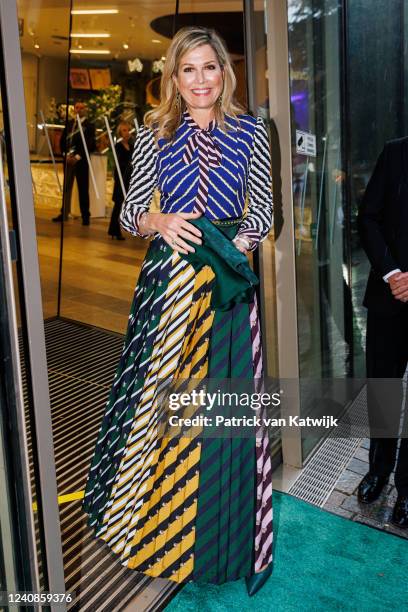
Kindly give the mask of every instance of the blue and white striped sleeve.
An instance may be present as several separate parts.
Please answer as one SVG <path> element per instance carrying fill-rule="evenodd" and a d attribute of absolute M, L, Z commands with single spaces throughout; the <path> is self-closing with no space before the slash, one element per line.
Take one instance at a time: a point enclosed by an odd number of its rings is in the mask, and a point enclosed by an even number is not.
<path fill-rule="evenodd" d="M 271 176 L 271 158 L 268 133 L 264 122 L 262 118 L 258 116 L 253 139 L 253 146 L 249 166 L 248 183 L 247 187 L 249 200 L 247 213 L 238 230 L 237 236 L 249 240 L 249 250 L 255 250 L 260 242 L 265 239 L 272 225 L 273 213 L 272 185 Z"/>
<path fill-rule="evenodd" d="M 157 182 L 157 147 L 155 142 L 154 133 L 151 129 L 143 126 L 138 131 L 132 155 L 132 172 L 129 187 L 120 215 L 120 224 L 125 230 L 134 235 L 146 238 L 150 236 L 149 234 L 141 234 L 139 231 L 139 225 L 141 217 L 149 208 Z"/>

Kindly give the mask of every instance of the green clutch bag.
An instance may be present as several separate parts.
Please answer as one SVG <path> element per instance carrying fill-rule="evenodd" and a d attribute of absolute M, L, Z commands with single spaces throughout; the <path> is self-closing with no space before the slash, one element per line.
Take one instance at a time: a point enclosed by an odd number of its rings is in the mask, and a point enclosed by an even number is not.
<path fill-rule="evenodd" d="M 229 310 L 237 303 L 252 303 L 256 285 L 259 284 L 259 280 L 250 267 L 246 256 L 237 249 L 231 242 L 236 233 L 239 221 L 235 224 L 229 224 L 217 226 L 204 217 L 188 221 L 201 230 L 202 245 L 189 242 L 195 248 L 195 252 L 181 255 L 192 265 L 197 272 L 201 270 L 203 266 L 207 265 L 211 267 L 215 275 L 214 285 L 212 291 L 211 308 L 224 311 Z"/>

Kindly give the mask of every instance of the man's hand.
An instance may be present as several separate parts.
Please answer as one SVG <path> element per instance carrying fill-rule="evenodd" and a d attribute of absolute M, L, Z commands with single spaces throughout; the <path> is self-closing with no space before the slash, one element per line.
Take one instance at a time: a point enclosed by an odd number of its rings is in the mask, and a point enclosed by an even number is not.
<path fill-rule="evenodd" d="M 74 166 L 80 158 L 81 159 L 79 155 L 71 154 L 67 154 L 66 158 L 66 162 L 68 166 Z"/>
<path fill-rule="evenodd" d="M 387 279 L 391 290 L 394 297 L 395 298 L 403 302 L 408 302 L 408 272 L 397 272 Z"/>

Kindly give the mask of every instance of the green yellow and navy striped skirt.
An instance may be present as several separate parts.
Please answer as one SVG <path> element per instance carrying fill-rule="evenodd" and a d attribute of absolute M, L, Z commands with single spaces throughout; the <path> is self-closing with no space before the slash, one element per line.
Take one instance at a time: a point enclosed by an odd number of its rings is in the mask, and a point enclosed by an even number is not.
<path fill-rule="evenodd" d="M 207 228 L 216 247 L 214 253 L 207 252 L 211 265 L 201 265 L 175 252 L 159 236 L 152 240 L 143 264 L 134 296 L 122 353 L 99 432 L 86 485 L 83 507 L 96 536 L 102 538 L 116 555 L 123 566 L 154 577 L 167 578 L 176 582 L 194 581 L 220 584 L 259 572 L 272 562 L 272 492 L 270 447 L 267 434 L 250 438 L 163 437 L 158 434 L 158 387 L 161 380 L 195 378 L 260 378 L 262 374 L 262 358 L 259 322 L 255 294 L 249 302 L 232 300 L 226 305 L 224 292 L 228 271 L 222 270 L 225 260 L 243 256 L 229 243 L 237 228 L 233 225 L 217 228 L 207 221 L 201 227 L 206 245 Z"/>

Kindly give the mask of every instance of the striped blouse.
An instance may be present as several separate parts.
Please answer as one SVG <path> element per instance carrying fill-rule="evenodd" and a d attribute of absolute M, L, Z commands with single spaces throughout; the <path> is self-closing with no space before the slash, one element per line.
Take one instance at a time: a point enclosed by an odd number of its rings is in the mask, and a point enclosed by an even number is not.
<path fill-rule="evenodd" d="M 221 130 L 216 124 L 210 133 L 217 151 L 221 156 L 216 165 L 211 164 L 207 173 L 205 216 L 212 220 L 217 220 L 242 217 L 248 196 L 248 205 L 243 219 L 239 226 L 237 235 L 249 239 L 252 251 L 268 235 L 272 222 L 271 163 L 268 135 L 263 119 L 241 114 L 237 119 L 226 116 L 227 131 Z M 153 130 L 143 126 L 138 132 L 132 156 L 133 169 L 129 189 L 121 213 L 120 219 L 122 227 L 133 235 L 146 237 L 138 231 L 140 216 L 148 210 L 155 188 L 160 190 L 160 208 L 163 213 L 190 212 L 194 210 L 202 180 L 199 161 L 199 151 L 191 150 L 191 137 L 195 128 L 200 129 L 186 115 L 171 141 L 160 139 L 157 147 Z"/>

